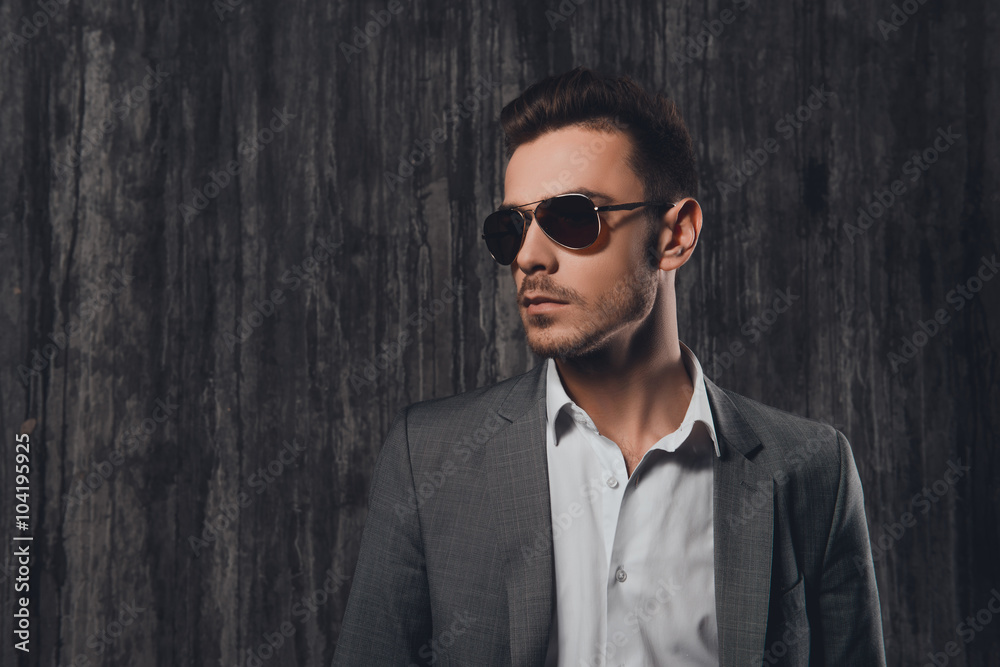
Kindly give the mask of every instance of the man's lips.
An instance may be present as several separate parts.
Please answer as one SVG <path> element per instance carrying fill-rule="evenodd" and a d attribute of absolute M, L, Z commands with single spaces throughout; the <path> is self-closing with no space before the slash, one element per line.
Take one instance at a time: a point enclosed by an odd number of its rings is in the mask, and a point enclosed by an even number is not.
<path fill-rule="evenodd" d="M 529 314 L 545 312 L 556 310 L 568 304 L 564 301 L 557 298 L 544 295 L 532 295 L 521 299 L 522 306 L 526 308 Z"/>

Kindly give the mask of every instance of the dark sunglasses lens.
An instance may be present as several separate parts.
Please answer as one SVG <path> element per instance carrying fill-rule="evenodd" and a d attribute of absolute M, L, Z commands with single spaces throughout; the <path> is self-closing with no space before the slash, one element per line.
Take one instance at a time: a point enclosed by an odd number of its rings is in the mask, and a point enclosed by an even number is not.
<path fill-rule="evenodd" d="M 517 211 L 511 210 L 503 210 L 495 212 L 488 216 L 484 223 L 484 234 L 487 246 L 489 250 L 497 262 L 503 265 L 508 265 L 513 262 L 521 246 L 523 231 L 523 219 Z"/>
<path fill-rule="evenodd" d="M 556 241 L 570 248 L 581 249 L 589 246 L 596 241 L 599 233 L 599 219 L 593 203 L 589 198 L 581 195 L 571 195 L 550 199 L 539 204 L 535 211 L 535 218 L 540 226 Z"/>

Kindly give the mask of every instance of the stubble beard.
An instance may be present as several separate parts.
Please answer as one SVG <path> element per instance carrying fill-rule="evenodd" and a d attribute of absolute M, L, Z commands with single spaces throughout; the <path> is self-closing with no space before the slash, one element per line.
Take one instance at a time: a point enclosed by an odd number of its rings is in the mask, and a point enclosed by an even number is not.
<path fill-rule="evenodd" d="M 554 333 L 560 316 L 554 316 L 543 313 L 528 315 L 523 309 L 521 314 L 529 347 L 537 355 L 543 358 L 557 357 L 562 360 L 586 358 L 602 351 L 614 334 L 626 326 L 645 319 L 653 307 L 657 292 L 657 270 L 648 268 L 639 263 L 637 267 L 598 300 L 591 310 L 580 297 L 570 303 L 577 309 L 578 324 L 570 325 L 573 330 L 565 333 Z"/>

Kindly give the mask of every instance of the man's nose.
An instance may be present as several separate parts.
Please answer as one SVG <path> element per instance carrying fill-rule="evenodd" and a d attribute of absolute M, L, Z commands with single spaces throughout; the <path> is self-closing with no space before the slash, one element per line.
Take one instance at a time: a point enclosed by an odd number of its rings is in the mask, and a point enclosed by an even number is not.
<path fill-rule="evenodd" d="M 553 251 L 555 244 L 538 225 L 533 213 L 525 215 L 527 227 L 522 245 L 515 260 L 523 271 L 528 272 L 536 267 L 549 265 L 555 256 Z"/>

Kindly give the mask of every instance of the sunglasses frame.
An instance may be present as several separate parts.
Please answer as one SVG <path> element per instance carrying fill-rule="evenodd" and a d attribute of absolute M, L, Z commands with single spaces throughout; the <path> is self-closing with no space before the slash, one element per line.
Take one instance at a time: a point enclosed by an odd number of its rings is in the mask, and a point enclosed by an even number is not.
<path fill-rule="evenodd" d="M 535 219 L 535 209 L 544 202 L 565 197 L 584 197 L 593 207 L 597 220 L 597 234 L 594 240 L 586 245 L 578 247 L 569 246 L 552 237 L 544 227 L 539 224 L 539 227 L 547 237 L 555 243 L 565 248 L 573 250 L 580 250 L 592 246 L 600 236 L 601 222 L 599 212 L 630 210 L 645 206 L 665 206 L 668 210 L 677 204 L 673 202 L 638 202 L 597 206 L 593 201 L 590 196 L 582 193 L 565 193 L 521 205 L 517 207 L 502 208 L 489 215 L 484 223 L 484 233 L 480 236 L 484 240 L 488 239 L 485 233 L 485 224 L 491 216 L 504 211 L 513 211 L 520 215 L 522 223 L 521 239 L 518 248 L 510 262 L 503 263 L 495 256 L 487 243 L 487 248 L 495 261 L 500 265 L 508 266 L 514 262 L 522 247 L 529 226 Z M 530 219 L 519 209 L 533 204 L 537 205 L 529 211 Z"/>

